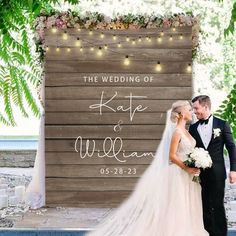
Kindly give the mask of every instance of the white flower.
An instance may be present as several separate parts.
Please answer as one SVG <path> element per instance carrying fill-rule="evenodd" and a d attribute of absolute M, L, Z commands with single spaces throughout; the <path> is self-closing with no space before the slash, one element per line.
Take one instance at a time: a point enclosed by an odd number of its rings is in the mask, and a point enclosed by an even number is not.
<path fill-rule="evenodd" d="M 218 137 L 219 135 L 220 137 L 221 129 L 219 128 L 215 128 L 217 129 L 213 129 L 214 138 Z"/>

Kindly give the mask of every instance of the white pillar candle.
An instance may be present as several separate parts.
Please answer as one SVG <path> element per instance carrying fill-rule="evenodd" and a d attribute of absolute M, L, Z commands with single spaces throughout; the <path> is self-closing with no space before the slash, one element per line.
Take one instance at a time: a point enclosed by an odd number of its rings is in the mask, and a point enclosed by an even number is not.
<path fill-rule="evenodd" d="M 15 196 L 10 196 L 9 199 L 9 206 L 16 206 L 18 203 L 18 198 Z"/>
<path fill-rule="evenodd" d="M 1 209 L 8 206 L 8 196 L 6 195 L 0 195 L 0 209 Z"/>
<path fill-rule="evenodd" d="M 0 195 L 7 195 L 7 193 L 6 189 L 0 189 Z"/>
<path fill-rule="evenodd" d="M 15 195 L 17 198 L 19 202 L 23 202 L 24 201 L 25 193 L 25 186 L 16 186 L 15 189 Z"/>
<path fill-rule="evenodd" d="M 8 185 L 6 184 L 0 184 L 0 189 L 7 189 L 8 187 Z"/>

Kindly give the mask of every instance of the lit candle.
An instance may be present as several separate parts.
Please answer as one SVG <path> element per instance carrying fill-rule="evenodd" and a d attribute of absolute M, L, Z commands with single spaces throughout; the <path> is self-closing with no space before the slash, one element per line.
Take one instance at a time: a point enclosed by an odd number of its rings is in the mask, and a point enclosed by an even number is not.
<path fill-rule="evenodd" d="M 0 209 L 4 208 L 8 206 L 8 196 L 6 195 L 0 195 Z"/>
<path fill-rule="evenodd" d="M 24 201 L 25 193 L 25 186 L 16 186 L 15 189 L 15 195 L 17 198 L 19 202 L 23 202 Z"/>

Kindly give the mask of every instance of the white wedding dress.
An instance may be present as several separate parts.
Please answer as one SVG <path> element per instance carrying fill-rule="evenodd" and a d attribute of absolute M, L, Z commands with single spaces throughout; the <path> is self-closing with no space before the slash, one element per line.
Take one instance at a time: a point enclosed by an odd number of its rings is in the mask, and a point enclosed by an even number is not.
<path fill-rule="evenodd" d="M 86 236 L 208 236 L 209 234 L 205 231 L 203 223 L 201 193 L 201 188 L 200 184 L 192 181 L 193 176 L 188 173 L 175 164 L 169 161 L 169 148 L 172 135 L 177 126 L 170 121 L 170 109 L 167 113 L 166 127 L 161 141 L 152 162 L 138 181 L 132 193 L 119 207 L 115 209 L 90 232 L 87 233 Z M 184 161 L 187 154 L 195 147 L 196 143 L 194 138 L 190 138 L 179 129 L 178 130 L 181 134 L 181 139 L 178 148 L 178 156 Z"/>

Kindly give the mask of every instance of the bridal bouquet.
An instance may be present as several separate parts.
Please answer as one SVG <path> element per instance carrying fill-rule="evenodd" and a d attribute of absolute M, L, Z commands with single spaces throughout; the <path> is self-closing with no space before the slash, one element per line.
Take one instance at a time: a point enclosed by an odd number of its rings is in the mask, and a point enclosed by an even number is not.
<path fill-rule="evenodd" d="M 189 167 L 201 168 L 203 169 L 210 168 L 212 165 L 212 160 L 210 156 L 208 151 L 201 148 L 196 147 L 187 155 L 188 159 L 184 161 L 184 164 L 188 166 Z M 199 183 L 200 183 L 200 179 L 199 175 L 195 175 L 193 178 L 193 181 Z"/>

